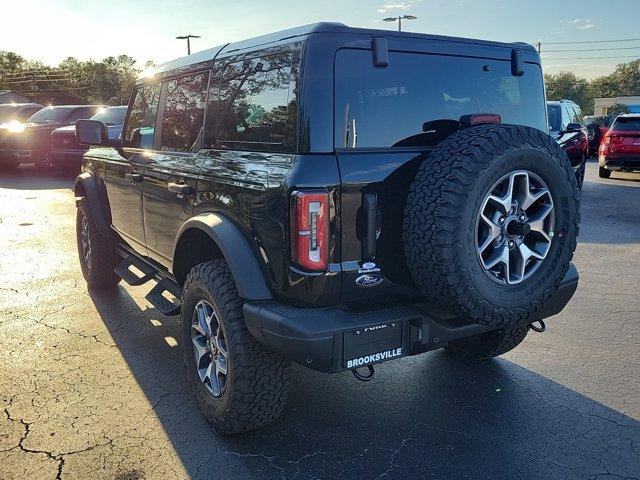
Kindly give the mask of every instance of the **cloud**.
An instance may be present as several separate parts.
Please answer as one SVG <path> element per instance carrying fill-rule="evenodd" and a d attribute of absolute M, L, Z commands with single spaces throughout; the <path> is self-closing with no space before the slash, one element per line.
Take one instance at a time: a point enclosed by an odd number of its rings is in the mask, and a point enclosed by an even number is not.
<path fill-rule="evenodd" d="M 583 30 L 595 28 L 595 25 L 592 19 L 588 18 L 575 18 L 577 19 L 569 20 L 567 23 L 572 26 L 578 29 Z"/>
<path fill-rule="evenodd" d="M 408 0 L 410 1 L 384 4 L 378 7 L 377 10 L 380 13 L 384 13 L 391 10 L 406 10 L 410 8 L 421 0 Z"/>

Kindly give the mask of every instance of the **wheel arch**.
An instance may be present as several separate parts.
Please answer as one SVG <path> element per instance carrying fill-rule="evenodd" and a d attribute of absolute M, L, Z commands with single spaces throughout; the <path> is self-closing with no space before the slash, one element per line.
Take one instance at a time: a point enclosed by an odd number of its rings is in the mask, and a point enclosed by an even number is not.
<path fill-rule="evenodd" d="M 93 176 L 88 172 L 84 172 L 76 177 L 74 188 L 74 192 L 76 204 L 83 198 L 86 198 L 93 214 L 96 225 L 101 234 L 108 236 L 112 236 L 112 231 L 110 227 L 110 219 L 108 216 L 108 209 L 105 209 L 105 201 L 102 197 L 97 183 Z"/>
<path fill-rule="evenodd" d="M 240 297 L 249 300 L 268 300 L 273 299 L 263 271 L 250 244 L 239 228 L 229 219 L 219 213 L 204 213 L 190 219 L 182 225 L 176 236 L 172 266 L 172 272 L 176 281 L 179 285 L 183 284 L 191 268 L 200 263 L 221 258 L 226 260 L 234 278 Z"/>

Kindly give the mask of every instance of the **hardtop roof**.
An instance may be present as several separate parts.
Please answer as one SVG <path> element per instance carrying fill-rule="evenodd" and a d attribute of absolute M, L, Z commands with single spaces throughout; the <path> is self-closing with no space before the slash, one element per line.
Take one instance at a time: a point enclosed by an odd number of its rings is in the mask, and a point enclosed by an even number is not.
<path fill-rule="evenodd" d="M 408 32 L 350 27 L 341 23 L 321 22 L 293 28 L 218 46 L 169 61 L 151 69 L 148 74 L 140 77 L 139 82 L 150 75 L 166 75 L 196 65 L 202 65 L 203 68 L 217 56 L 222 53 L 251 49 L 290 39 L 300 39 L 309 35 L 322 33 L 341 34 L 357 34 L 371 36 L 418 38 L 463 43 L 477 44 L 524 50 L 536 51 L 534 47 L 528 44 L 520 42 L 510 43 L 455 37 Z"/>

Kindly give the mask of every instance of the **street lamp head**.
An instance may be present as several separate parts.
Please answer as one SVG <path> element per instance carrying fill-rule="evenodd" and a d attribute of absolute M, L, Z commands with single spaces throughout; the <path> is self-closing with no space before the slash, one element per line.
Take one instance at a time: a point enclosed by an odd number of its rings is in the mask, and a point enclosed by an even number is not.
<path fill-rule="evenodd" d="M 410 20 L 413 19 L 417 19 L 417 17 L 412 15 L 404 15 L 403 18 L 404 19 Z"/>
<path fill-rule="evenodd" d="M 388 22 L 393 22 L 397 20 L 399 18 L 395 17 L 387 17 L 383 19 L 383 21 Z"/>

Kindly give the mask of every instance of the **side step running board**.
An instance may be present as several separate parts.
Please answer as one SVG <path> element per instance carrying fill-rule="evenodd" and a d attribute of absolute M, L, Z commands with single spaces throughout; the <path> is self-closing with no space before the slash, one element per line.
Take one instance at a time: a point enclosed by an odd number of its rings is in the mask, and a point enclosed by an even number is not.
<path fill-rule="evenodd" d="M 179 315 L 181 308 L 182 289 L 172 280 L 168 278 L 164 278 L 158 282 L 155 286 L 145 297 L 158 311 L 167 316 Z M 170 299 L 164 296 L 164 292 L 168 292 L 174 299 Z"/>
<path fill-rule="evenodd" d="M 132 255 L 125 257 L 119 265 L 114 268 L 114 272 L 124 280 L 128 284 L 134 286 L 138 286 L 143 284 L 154 278 L 157 272 L 152 266 Z M 140 275 L 136 272 L 132 271 L 130 267 L 134 267 L 139 271 L 143 273 Z"/>
<path fill-rule="evenodd" d="M 128 254 L 122 261 L 113 271 L 124 280 L 128 284 L 134 286 L 142 285 L 153 279 L 159 280 L 158 282 L 145 297 L 160 313 L 168 316 L 179 315 L 181 308 L 182 288 L 173 280 L 169 278 L 161 278 L 158 274 L 158 270 L 148 263 L 132 254 Z M 134 267 L 135 271 L 131 269 Z M 166 293 L 170 294 L 165 296 Z"/>

